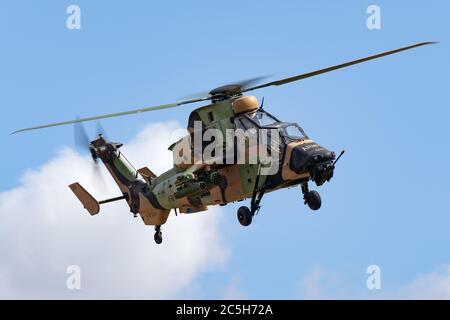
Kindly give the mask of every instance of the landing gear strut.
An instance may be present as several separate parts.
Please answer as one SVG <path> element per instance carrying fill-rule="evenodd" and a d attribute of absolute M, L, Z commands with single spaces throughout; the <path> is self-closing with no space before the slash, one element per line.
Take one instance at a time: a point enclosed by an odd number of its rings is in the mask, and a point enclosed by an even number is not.
<path fill-rule="evenodd" d="M 313 190 L 309 191 L 307 183 L 303 183 L 301 187 L 303 195 L 304 200 L 304 204 L 307 204 L 311 210 L 318 210 L 321 206 L 321 199 L 320 195 L 317 191 Z"/>
<path fill-rule="evenodd" d="M 162 226 L 159 225 L 155 226 L 155 229 L 154 240 L 157 244 L 161 244 L 163 239 L 162 236 L 161 227 Z"/>
<path fill-rule="evenodd" d="M 259 212 L 260 208 L 261 208 L 260 203 L 265 193 L 265 189 L 263 188 L 262 187 L 259 191 L 257 187 L 259 180 L 259 174 L 256 179 L 255 188 L 253 192 L 251 201 L 250 208 L 243 206 L 240 207 L 237 212 L 237 216 L 239 221 L 242 226 L 248 226 L 251 224 L 253 216 Z"/>

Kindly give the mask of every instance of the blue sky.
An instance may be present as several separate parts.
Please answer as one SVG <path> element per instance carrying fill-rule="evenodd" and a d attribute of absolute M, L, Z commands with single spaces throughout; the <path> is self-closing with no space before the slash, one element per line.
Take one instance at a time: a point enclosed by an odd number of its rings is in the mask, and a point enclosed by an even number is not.
<path fill-rule="evenodd" d="M 256 92 L 258 98 L 265 96 L 266 109 L 285 120 L 298 122 L 312 138 L 330 149 L 347 151 L 337 168 L 334 180 L 320 189 L 324 206 L 317 214 L 303 206 L 301 191 L 297 188 L 266 195 L 260 214 L 249 229 L 242 229 L 235 217 L 236 205 L 227 206 L 221 228 L 231 255 L 223 266 L 200 273 L 195 284 L 202 289 L 195 293 L 199 298 L 221 298 L 226 287 L 233 283 L 243 296 L 251 298 L 307 298 L 303 283 L 319 269 L 321 289 L 326 297 L 376 298 L 400 290 L 415 280 L 450 264 L 448 199 L 450 175 L 448 139 L 450 51 L 447 18 L 450 7 L 447 1 L 418 2 L 404 1 L 284 1 L 229 1 L 225 2 L 195 1 L 158 3 L 146 1 L 23 1 L 3 1 L 0 5 L 0 31 L 2 42 L 0 106 L 2 110 L 0 140 L 3 150 L 0 191 L 5 192 L 21 185 L 24 172 L 38 168 L 54 157 L 61 148 L 72 145 L 72 130 L 70 126 L 10 136 L 10 132 L 22 127 L 176 101 L 191 93 L 208 90 L 234 80 L 269 74 L 276 78 L 308 71 L 421 41 L 441 41 L 438 45 L 420 48 L 281 87 Z M 175 121 L 184 126 L 192 106 L 104 121 L 103 125 L 114 140 L 129 141 L 149 123 Z M 381 266 L 383 290 L 375 292 L 366 290 L 366 267 L 373 264 Z M 83 29 L 70 31 L 65 26 L 67 6 L 73 3 L 81 7 Z M 382 30 L 369 31 L 366 26 L 366 7 L 375 3 L 381 7 Z M 191 289 L 185 288 L 177 295 L 190 298 Z"/>

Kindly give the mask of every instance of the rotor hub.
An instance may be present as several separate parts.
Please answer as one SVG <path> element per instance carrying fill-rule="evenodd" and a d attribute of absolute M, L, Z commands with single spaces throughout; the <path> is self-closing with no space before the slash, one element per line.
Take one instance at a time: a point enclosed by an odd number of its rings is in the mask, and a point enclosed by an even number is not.
<path fill-rule="evenodd" d="M 236 96 L 242 95 L 242 86 L 238 84 L 229 84 L 231 85 L 226 85 L 218 87 L 210 91 L 209 93 L 212 97 L 213 102 L 214 101 L 220 101 L 231 97 Z"/>

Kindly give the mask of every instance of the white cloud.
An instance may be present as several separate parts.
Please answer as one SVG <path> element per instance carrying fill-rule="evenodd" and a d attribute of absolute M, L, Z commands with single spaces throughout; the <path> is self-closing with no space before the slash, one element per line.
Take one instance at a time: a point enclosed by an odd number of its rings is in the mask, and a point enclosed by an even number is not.
<path fill-rule="evenodd" d="M 302 281 L 302 289 L 303 293 L 307 299 L 317 299 L 323 296 L 322 289 L 321 279 L 323 274 L 322 270 L 318 268 L 314 268 Z"/>
<path fill-rule="evenodd" d="M 238 277 L 233 277 L 230 282 L 226 288 L 225 293 L 223 299 L 228 300 L 241 300 L 248 299 L 246 294 L 242 291 L 240 284 L 240 281 Z"/>
<path fill-rule="evenodd" d="M 432 272 L 420 276 L 410 283 L 402 288 L 399 293 L 400 298 L 411 299 L 443 299 L 447 300 L 450 299 L 450 265 L 446 265 L 448 266 L 443 266 Z"/>
<path fill-rule="evenodd" d="M 201 273 L 223 265 L 227 261 L 228 251 L 221 241 L 219 225 L 222 217 L 222 211 L 214 207 L 207 212 L 191 215 L 170 216 L 167 224 L 163 226 L 164 242 L 159 246 L 153 242 L 154 229 L 143 224 L 140 218 L 134 219 L 125 202 L 104 205 L 99 215 L 92 217 L 84 210 L 67 186 L 77 180 L 100 199 L 105 196 L 98 193 L 93 186 L 91 159 L 66 148 L 53 159 L 38 169 L 29 171 L 23 176 L 20 187 L 0 193 L 0 298 L 172 298 L 191 285 Z M 180 128 L 176 123 L 149 124 L 137 137 L 123 147 L 123 151 L 136 167 L 147 165 L 158 174 L 171 167 L 172 161 L 171 154 L 167 150 L 173 130 Z M 79 265 L 81 269 L 81 291 L 71 291 L 66 288 L 66 268 L 70 265 Z M 110 195 L 118 195 L 118 190 L 108 177 Z"/>
<path fill-rule="evenodd" d="M 302 279 L 300 286 L 300 297 L 306 299 L 345 299 L 347 296 L 347 290 L 345 285 L 338 274 L 329 270 L 316 266 Z"/>
<path fill-rule="evenodd" d="M 349 274 L 337 273 L 327 269 L 316 267 L 311 270 L 302 280 L 300 284 L 299 298 L 314 299 L 418 299 L 450 299 L 450 265 L 444 265 L 435 270 L 419 276 L 405 284 L 395 287 L 385 282 L 382 277 L 382 290 L 370 290 L 366 288 L 366 278 L 363 276 L 354 277 L 361 281 L 361 283 L 353 283 L 348 280 Z M 361 271 L 364 276 L 364 271 Z"/>

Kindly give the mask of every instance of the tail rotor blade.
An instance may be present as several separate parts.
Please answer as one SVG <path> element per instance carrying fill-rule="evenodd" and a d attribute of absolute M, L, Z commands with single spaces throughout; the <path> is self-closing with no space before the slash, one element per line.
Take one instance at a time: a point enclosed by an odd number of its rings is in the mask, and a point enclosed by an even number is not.
<path fill-rule="evenodd" d="M 104 194 L 107 194 L 109 190 L 99 163 L 96 161 L 93 165 L 93 170 L 92 179 L 94 187 L 100 192 Z"/>
<path fill-rule="evenodd" d="M 100 121 L 97 121 L 96 124 L 96 137 L 99 137 L 101 135 L 106 139 L 104 140 L 108 140 L 106 131 L 102 125 Z"/>
<path fill-rule="evenodd" d="M 82 123 L 75 123 L 74 126 L 74 142 L 77 149 L 82 152 L 86 152 L 89 148 L 90 143 L 88 135 Z"/>
<path fill-rule="evenodd" d="M 108 193 L 107 182 L 106 184 L 105 179 L 97 157 L 91 148 L 89 136 L 83 124 L 79 122 L 74 124 L 74 140 L 76 148 L 82 153 L 90 152 L 93 160 L 92 167 L 92 174 L 91 172 L 92 179 L 92 183 L 97 190 L 101 193 L 106 194 Z M 104 135 L 105 130 L 98 121 L 96 130 L 97 134 L 101 134 Z"/>

